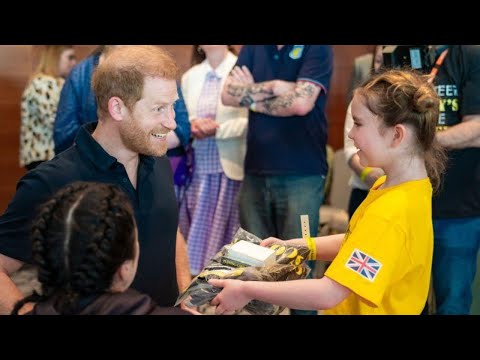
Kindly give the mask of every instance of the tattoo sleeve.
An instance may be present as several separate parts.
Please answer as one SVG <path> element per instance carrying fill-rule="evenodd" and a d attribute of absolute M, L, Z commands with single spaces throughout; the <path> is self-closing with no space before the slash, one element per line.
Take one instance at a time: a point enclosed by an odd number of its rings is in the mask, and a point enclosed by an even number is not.
<path fill-rule="evenodd" d="M 263 83 L 253 84 L 247 85 L 231 83 L 227 86 L 227 91 L 229 95 L 237 99 L 238 99 L 240 106 L 246 107 L 250 106 L 253 102 L 257 102 L 265 100 L 274 96 L 273 90 L 269 88 L 267 81 Z"/>
<path fill-rule="evenodd" d="M 257 111 L 267 114 L 275 116 L 290 116 L 295 115 L 292 108 L 293 103 L 298 99 L 303 99 L 312 101 L 316 100 L 311 98 L 315 95 L 315 85 L 307 82 L 300 82 L 295 89 L 295 90 L 284 95 L 269 99 L 267 99 L 263 102 L 257 103 Z"/>

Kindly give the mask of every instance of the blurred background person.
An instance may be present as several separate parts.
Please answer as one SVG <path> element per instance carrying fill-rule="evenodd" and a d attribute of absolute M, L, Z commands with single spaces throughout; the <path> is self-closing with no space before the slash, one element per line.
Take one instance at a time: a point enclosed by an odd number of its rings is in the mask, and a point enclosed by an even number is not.
<path fill-rule="evenodd" d="M 432 274 L 435 293 L 437 314 L 469 314 L 473 297 L 472 287 L 477 269 L 477 258 L 480 247 L 480 45 L 449 45 L 435 47 L 436 55 L 436 72 L 432 71 L 434 85 L 441 100 L 436 136 L 439 143 L 447 149 L 449 160 L 442 187 L 433 199 L 434 251 Z"/>
<path fill-rule="evenodd" d="M 333 69 L 333 54 L 331 46 L 321 45 L 244 45 L 241 50 L 235 67 L 222 90 L 222 104 L 250 109 L 247 136 L 247 152 L 245 162 L 245 176 L 239 195 L 241 225 L 248 231 L 262 238 L 273 236 L 284 239 L 302 236 L 300 215 L 308 214 L 311 235 L 316 237 L 319 224 L 319 210 L 323 201 L 325 180 L 328 169 L 326 157 L 327 131 L 327 122 L 325 111 L 327 96 Z M 311 311 L 292 310 L 292 314 L 317 314 Z M 309 265 L 314 269 L 315 262 L 310 260 Z"/>
<path fill-rule="evenodd" d="M 382 45 L 376 45 L 371 53 L 360 56 L 355 58 L 351 81 L 349 90 L 347 94 L 348 107 L 344 127 L 344 152 L 346 161 L 352 172 L 349 183 L 352 188 L 348 206 L 348 214 L 350 219 L 354 212 L 367 196 L 369 190 L 377 179 L 384 174 L 383 169 L 369 167 L 365 167 L 360 164 L 359 157 L 357 153 L 358 149 L 354 145 L 353 140 L 347 136 L 354 124 L 351 112 L 351 100 L 354 89 L 370 78 L 371 74 L 379 71 L 383 63 Z"/>
<path fill-rule="evenodd" d="M 191 273 L 196 276 L 223 245 L 230 243 L 239 226 L 239 216 L 237 196 L 244 174 L 244 159 L 246 151 L 246 136 L 248 111 L 246 109 L 224 106 L 220 98 L 222 86 L 237 60 L 234 48 L 230 45 L 193 45 L 192 66 L 182 77 L 182 89 L 190 118 L 195 156 L 195 166 L 192 182 L 185 194 L 185 201 L 181 203 L 179 219 L 181 231 L 187 239 Z"/>
<path fill-rule="evenodd" d="M 52 159 L 54 154 L 53 127 L 61 90 L 65 80 L 76 63 L 75 51 L 72 45 L 47 45 L 41 50 L 39 63 L 22 94 L 21 105 L 20 150 L 19 155 L 20 165 L 28 170 L 32 169 L 42 162 Z"/>

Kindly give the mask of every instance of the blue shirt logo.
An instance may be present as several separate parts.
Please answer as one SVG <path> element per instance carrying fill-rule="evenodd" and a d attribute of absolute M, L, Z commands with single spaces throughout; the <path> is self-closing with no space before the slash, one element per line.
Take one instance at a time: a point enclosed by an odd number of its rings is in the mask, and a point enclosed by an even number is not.
<path fill-rule="evenodd" d="M 294 60 L 299 59 L 302 55 L 304 47 L 304 45 L 294 45 L 290 53 L 289 52 L 289 57 Z"/>

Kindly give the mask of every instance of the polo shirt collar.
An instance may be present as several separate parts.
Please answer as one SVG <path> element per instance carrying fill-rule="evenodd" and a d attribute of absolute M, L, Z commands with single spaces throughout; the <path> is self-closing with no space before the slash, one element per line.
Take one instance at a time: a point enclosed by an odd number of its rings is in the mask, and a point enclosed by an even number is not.
<path fill-rule="evenodd" d="M 267 48 L 271 55 L 279 54 L 280 55 L 290 51 L 292 46 L 293 45 L 285 45 L 279 50 L 278 51 L 277 45 L 267 45 Z"/>
<path fill-rule="evenodd" d="M 79 130 L 75 139 L 76 145 L 81 152 L 93 163 L 99 168 L 103 170 L 108 170 L 113 164 L 117 162 L 116 158 L 108 154 L 101 146 L 92 136 L 92 134 L 97 126 L 97 122 L 91 122 L 82 126 Z"/>
<path fill-rule="evenodd" d="M 97 122 L 92 122 L 84 125 L 80 128 L 76 137 L 75 140 L 76 145 L 81 152 L 94 164 L 99 168 L 103 170 L 108 170 L 113 164 L 117 163 L 117 159 L 106 152 L 97 141 L 93 138 L 92 134 L 97 126 Z M 149 156 L 140 154 L 140 163 L 150 169 L 153 168 L 155 160 L 153 156 Z"/>
<path fill-rule="evenodd" d="M 139 155 L 140 159 L 140 164 L 150 170 L 151 169 L 152 169 L 154 165 L 155 159 L 153 156 L 149 156 L 141 154 Z M 166 156 L 165 154 L 164 156 Z"/>

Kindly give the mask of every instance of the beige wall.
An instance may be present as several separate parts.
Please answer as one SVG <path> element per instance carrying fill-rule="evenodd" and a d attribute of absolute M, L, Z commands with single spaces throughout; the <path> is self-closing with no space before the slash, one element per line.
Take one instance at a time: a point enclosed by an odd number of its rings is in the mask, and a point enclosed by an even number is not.
<path fill-rule="evenodd" d="M 18 161 L 19 133 L 18 129 L 20 112 L 19 106 L 21 94 L 32 68 L 32 46 L 5 46 L 0 46 L 0 158 L 0 213 L 6 208 L 7 201 L 13 193 L 15 185 L 19 178 L 24 172 L 19 168 Z"/>

